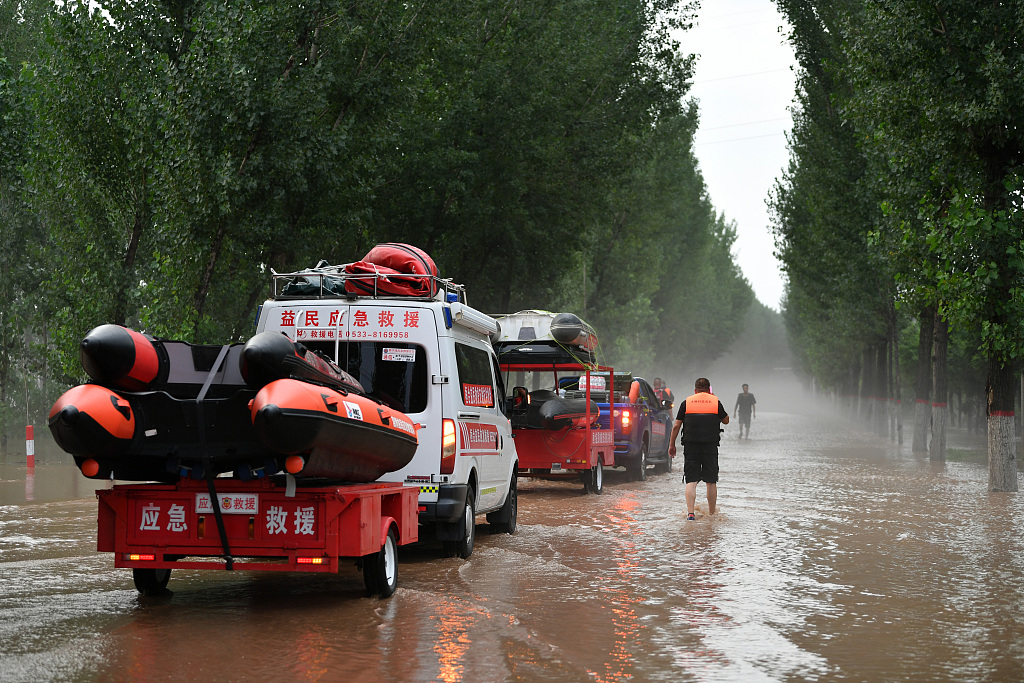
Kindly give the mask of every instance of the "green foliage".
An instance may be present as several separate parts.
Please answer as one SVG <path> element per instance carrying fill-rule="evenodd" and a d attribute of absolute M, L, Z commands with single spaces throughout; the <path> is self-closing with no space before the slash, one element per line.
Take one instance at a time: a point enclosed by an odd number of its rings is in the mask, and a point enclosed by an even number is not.
<path fill-rule="evenodd" d="M 857 312 L 858 328 L 843 311 L 857 311 L 856 293 L 869 282 L 849 270 L 861 262 L 860 275 L 874 271 L 883 298 L 895 296 L 911 310 L 935 303 L 952 330 L 950 366 L 976 375 L 981 358 L 988 362 L 990 378 L 1010 371 L 1024 353 L 1024 268 L 1020 196 L 1024 135 L 1016 120 L 1024 98 L 1020 66 L 1024 53 L 1018 36 L 1022 15 L 1020 3 L 931 2 L 926 0 L 895 0 L 891 2 L 776 0 L 794 26 L 792 38 L 802 65 L 792 167 L 773 198 L 780 251 L 790 279 L 786 314 L 805 369 L 830 382 L 828 364 L 854 358 L 865 331 L 886 324 L 885 309 L 869 305 Z M 830 275 L 837 268 L 851 276 L 837 283 L 828 273 L 816 286 L 811 276 L 817 260 Z M 1012 406 L 1012 396 L 994 396 L 994 406 Z M 828 226 L 835 234 L 825 234 L 815 226 Z"/>
<path fill-rule="evenodd" d="M 467 285 L 472 304 L 495 313 L 530 307 L 577 309 L 599 327 L 610 359 L 627 364 L 680 363 L 710 358 L 728 343 L 752 296 L 730 255 L 735 231 L 710 205 L 691 150 L 697 110 L 684 102 L 693 65 L 673 38 L 693 9 L 678 0 L 593 0 L 453 3 L 335 2 L 264 3 L 217 0 L 70 1 L 0 4 L 0 207 L 5 271 L 0 384 L 8 387 L 30 357 L 61 382 L 79 380 L 78 341 L 92 325 L 117 321 L 160 336 L 210 343 L 245 339 L 272 271 L 355 261 L 378 241 L 406 241 L 427 249 L 446 275 Z"/>
<path fill-rule="evenodd" d="M 785 312 L 798 367 L 825 386 L 842 390 L 864 349 L 887 338 L 890 331 L 889 303 L 896 294 L 892 263 L 872 239 L 882 220 L 877 189 L 873 184 L 854 129 L 843 120 L 837 107 L 851 96 L 848 83 L 843 79 L 846 58 L 842 51 L 846 30 L 837 13 L 846 3 L 829 4 L 787 0 L 779 3 L 795 28 L 792 38 L 802 68 L 790 142 L 792 164 L 777 184 L 770 199 L 778 255 L 788 279 Z"/>

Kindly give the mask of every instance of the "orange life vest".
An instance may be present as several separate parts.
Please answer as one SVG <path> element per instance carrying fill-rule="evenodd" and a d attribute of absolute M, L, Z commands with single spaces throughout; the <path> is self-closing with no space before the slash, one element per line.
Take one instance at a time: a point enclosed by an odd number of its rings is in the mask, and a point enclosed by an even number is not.
<path fill-rule="evenodd" d="M 700 392 L 692 395 L 685 399 L 686 409 L 686 414 L 695 413 L 718 413 L 720 400 L 716 395 L 704 392 Z"/>
<path fill-rule="evenodd" d="M 698 392 L 686 398 L 682 412 L 683 426 L 683 432 L 682 439 L 683 443 L 718 443 L 720 438 L 720 426 L 721 418 L 719 414 L 721 404 L 719 398 L 714 394 L 702 392 Z"/>

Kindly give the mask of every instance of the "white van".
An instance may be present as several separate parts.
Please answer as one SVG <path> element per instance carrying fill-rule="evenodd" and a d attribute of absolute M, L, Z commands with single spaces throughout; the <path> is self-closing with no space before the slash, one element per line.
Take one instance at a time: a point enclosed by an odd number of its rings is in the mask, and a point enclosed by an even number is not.
<path fill-rule="evenodd" d="M 310 271 L 275 275 L 272 297 L 261 306 L 257 320 L 257 332 L 276 330 L 331 359 L 359 380 L 367 394 L 406 414 L 418 424 L 418 448 L 411 462 L 401 470 L 384 475 L 379 481 L 400 481 L 419 488 L 419 520 L 432 528 L 450 553 L 467 559 L 473 551 L 476 515 L 484 513 L 494 529 L 514 534 L 517 517 L 517 456 L 506 407 L 505 390 L 489 336 L 498 330 L 494 319 L 466 305 L 464 287 L 437 278 L 438 292 L 434 297 L 390 296 L 364 296 L 345 293 L 339 276 Z"/>

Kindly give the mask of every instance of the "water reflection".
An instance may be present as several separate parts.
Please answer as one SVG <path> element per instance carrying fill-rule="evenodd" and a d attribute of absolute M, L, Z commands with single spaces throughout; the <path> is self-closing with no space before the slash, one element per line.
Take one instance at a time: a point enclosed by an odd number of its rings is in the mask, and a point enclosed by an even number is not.
<path fill-rule="evenodd" d="M 989 494 L 984 460 L 935 464 L 836 421 L 759 413 L 758 432 L 747 441 L 723 443 L 718 515 L 687 523 L 679 473 L 631 483 L 623 472 L 609 471 L 604 496 L 584 495 L 578 482 L 520 481 L 520 528 L 516 535 L 491 535 L 479 524 L 476 550 L 470 561 L 441 557 L 438 543 L 400 549 L 399 590 L 389 601 L 364 598 L 361 574 L 348 564 L 337 576 L 175 571 L 164 599 L 140 599 L 126 570 L 113 569 L 111 557 L 95 553 L 95 490 L 110 484 L 85 480 L 72 466 L 40 462 L 30 484 L 25 464 L 0 464 L 0 679 L 7 681 L 201 679 L 450 681 L 911 680 L 1024 680 L 1024 495 Z"/>

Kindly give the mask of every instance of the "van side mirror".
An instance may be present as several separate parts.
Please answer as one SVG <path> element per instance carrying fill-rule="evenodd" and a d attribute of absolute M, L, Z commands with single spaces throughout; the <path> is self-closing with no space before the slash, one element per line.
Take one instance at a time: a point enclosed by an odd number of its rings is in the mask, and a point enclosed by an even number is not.
<path fill-rule="evenodd" d="M 671 409 L 673 405 L 669 400 L 665 399 L 664 399 L 660 401 L 661 407 L 663 409 Z"/>
<path fill-rule="evenodd" d="M 506 415 L 517 413 L 526 413 L 529 405 L 529 393 L 525 386 L 515 386 L 512 391 L 512 396 L 505 402 L 508 408 Z"/>

